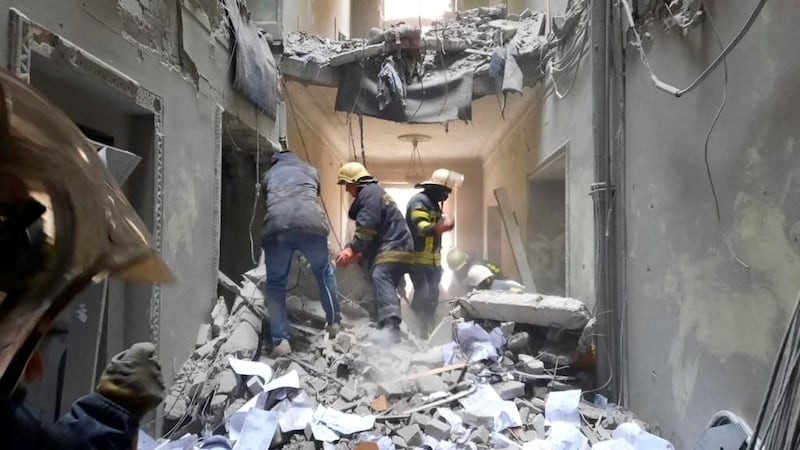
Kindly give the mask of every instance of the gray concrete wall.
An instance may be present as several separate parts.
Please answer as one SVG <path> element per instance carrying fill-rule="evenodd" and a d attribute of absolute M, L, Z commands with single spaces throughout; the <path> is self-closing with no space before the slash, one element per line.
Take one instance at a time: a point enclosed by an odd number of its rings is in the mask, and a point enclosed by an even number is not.
<path fill-rule="evenodd" d="M 696 90 L 679 100 L 655 89 L 635 50 L 629 48 L 627 58 L 626 126 L 628 253 L 627 292 L 628 328 L 622 331 L 628 344 L 629 405 L 645 420 L 658 425 L 677 448 L 690 448 L 713 413 L 724 408 L 741 415 L 753 425 L 768 379 L 769 371 L 799 288 L 800 194 L 800 155 L 796 142 L 800 111 L 800 93 L 797 82 L 800 60 L 795 46 L 800 38 L 800 10 L 791 2 L 768 2 L 752 29 L 728 59 L 730 74 L 728 105 L 713 135 L 709 157 L 719 197 L 723 230 L 718 226 L 703 160 L 703 143 L 723 92 L 722 66 Z M 661 79 L 684 88 L 718 55 L 719 48 L 707 21 L 684 37 L 676 32 L 665 34 L 658 22 L 648 29 L 655 39 L 645 45 L 654 69 Z M 728 2 L 712 1 L 710 12 L 726 44 L 745 22 L 751 8 L 738 8 Z M 751 269 L 742 268 L 727 251 L 721 233 L 729 235 L 733 250 Z"/>
<path fill-rule="evenodd" d="M 230 90 L 228 79 L 226 38 L 216 39 L 209 32 L 219 19 L 215 1 L 186 0 L 189 9 L 182 8 L 174 1 L 160 0 L 151 2 L 91 0 L 87 1 L 3 0 L 0 4 L 0 36 L 8 36 L 8 8 L 18 8 L 33 21 L 60 35 L 163 98 L 164 124 L 162 129 L 165 145 L 163 255 L 177 276 L 178 284 L 163 288 L 160 316 L 160 349 L 163 369 L 168 383 L 173 375 L 173 369 L 183 362 L 192 349 L 198 324 L 207 318 L 215 293 L 216 270 L 213 266 L 215 189 L 215 109 L 218 103 L 253 127 L 255 110 Z M 127 340 L 142 337 L 149 328 L 146 308 L 133 308 L 125 318 Z M 7 44 L 0 45 L 0 62 L 5 66 L 8 60 Z M 262 118 L 259 125 L 264 133 L 272 131 L 272 121 Z"/>
<path fill-rule="evenodd" d="M 328 38 L 335 39 L 338 31 L 349 36 L 351 15 L 350 4 L 349 0 L 283 0 L 283 16 L 285 32 L 302 31 Z"/>

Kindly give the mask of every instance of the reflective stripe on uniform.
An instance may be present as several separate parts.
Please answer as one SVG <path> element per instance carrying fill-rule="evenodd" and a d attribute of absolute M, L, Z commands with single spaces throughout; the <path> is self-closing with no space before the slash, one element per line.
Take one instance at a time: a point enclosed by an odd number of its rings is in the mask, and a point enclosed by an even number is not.
<path fill-rule="evenodd" d="M 415 261 L 414 256 L 411 252 L 392 250 L 386 250 L 378 253 L 374 261 L 375 264 L 384 263 L 396 263 L 413 264 Z"/>
<path fill-rule="evenodd" d="M 377 232 L 376 230 L 363 227 L 356 227 L 354 234 L 357 239 L 362 240 L 368 242 L 373 240 L 377 236 Z"/>
<path fill-rule="evenodd" d="M 414 252 L 414 264 L 420 265 L 435 266 L 441 266 L 441 252 L 429 252 L 423 251 L 421 252 Z"/>

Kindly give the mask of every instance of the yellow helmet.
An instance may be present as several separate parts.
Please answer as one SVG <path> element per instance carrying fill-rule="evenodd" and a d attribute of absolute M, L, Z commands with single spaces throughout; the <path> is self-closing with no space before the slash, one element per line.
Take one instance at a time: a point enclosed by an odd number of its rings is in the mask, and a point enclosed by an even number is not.
<path fill-rule="evenodd" d="M 452 190 L 458 189 L 463 183 L 464 179 L 464 175 L 460 173 L 450 170 L 442 168 L 435 170 L 429 180 L 423 181 L 415 186 L 419 188 L 428 186 L 440 186 Z"/>
<path fill-rule="evenodd" d="M 371 177 L 371 175 L 361 163 L 355 162 L 348 162 L 341 166 L 338 172 L 338 184 L 356 183 L 361 179 L 367 177 Z"/>
<path fill-rule="evenodd" d="M 449 269 L 454 272 L 457 272 L 465 267 L 469 258 L 468 254 L 462 250 L 458 248 L 451 248 L 448 253 L 446 261 Z"/>

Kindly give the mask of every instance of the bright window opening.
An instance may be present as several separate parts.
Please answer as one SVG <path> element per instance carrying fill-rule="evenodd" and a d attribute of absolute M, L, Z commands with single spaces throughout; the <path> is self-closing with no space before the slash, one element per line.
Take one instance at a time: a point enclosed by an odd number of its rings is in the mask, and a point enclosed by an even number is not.
<path fill-rule="evenodd" d="M 419 17 L 423 19 L 436 19 L 441 18 L 447 11 L 452 11 L 451 0 L 384 0 L 383 19 L 387 21 L 415 18 Z"/>

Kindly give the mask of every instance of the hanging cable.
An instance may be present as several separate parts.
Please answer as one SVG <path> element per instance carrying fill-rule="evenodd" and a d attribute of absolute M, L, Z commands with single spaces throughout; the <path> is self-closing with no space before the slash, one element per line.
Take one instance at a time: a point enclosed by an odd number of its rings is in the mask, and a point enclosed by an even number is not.
<path fill-rule="evenodd" d="M 621 0 L 623 4 L 628 21 L 634 33 L 635 41 L 634 45 L 638 48 L 642 61 L 648 70 L 652 80 L 657 88 L 675 96 L 680 97 L 693 90 L 724 61 L 727 56 L 737 45 L 748 32 L 760 13 L 767 0 L 759 0 L 754 7 L 744 25 L 736 35 L 709 66 L 688 86 L 682 89 L 677 88 L 659 79 L 655 74 L 648 60 L 643 47 L 641 38 L 635 25 L 630 4 L 628 0 Z"/>
<path fill-rule="evenodd" d="M 260 190 L 261 186 L 260 181 L 260 142 L 259 119 L 259 111 L 255 108 L 256 114 L 255 120 L 256 134 L 255 179 L 256 177 L 254 197 L 248 231 L 250 244 L 250 250 L 251 260 L 254 265 L 258 265 L 259 261 L 256 257 L 253 229 L 257 208 L 258 202 L 260 198 Z"/>
<path fill-rule="evenodd" d="M 363 166 L 367 168 L 367 165 L 365 153 L 364 132 L 363 117 L 363 113 L 359 112 L 359 121 L 360 133 L 361 153 L 361 157 Z"/>
<path fill-rule="evenodd" d="M 710 138 L 727 104 L 728 78 L 728 68 L 727 61 L 723 59 L 724 77 L 724 81 L 722 97 L 719 107 L 714 117 L 706 135 L 704 146 L 704 161 L 710 187 L 714 202 L 717 222 L 723 241 L 726 246 L 729 253 L 743 268 L 748 269 L 751 268 L 738 257 L 734 251 L 729 238 L 725 232 L 722 220 L 720 205 L 711 170 L 709 159 Z M 707 9 L 706 12 L 709 23 L 721 49 L 723 44 L 712 17 Z"/>

